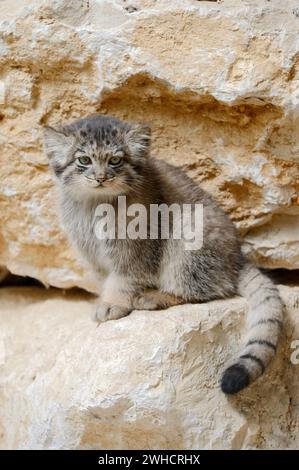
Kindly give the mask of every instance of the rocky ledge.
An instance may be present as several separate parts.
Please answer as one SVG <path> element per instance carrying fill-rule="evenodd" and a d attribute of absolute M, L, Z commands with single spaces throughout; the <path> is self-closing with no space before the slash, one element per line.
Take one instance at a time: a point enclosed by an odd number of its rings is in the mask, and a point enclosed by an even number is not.
<path fill-rule="evenodd" d="M 286 326 L 276 359 L 265 375 L 252 386 L 236 396 L 227 398 L 219 388 L 218 381 L 222 370 L 239 349 L 247 305 L 244 299 L 238 298 L 199 305 L 185 305 L 158 312 L 133 312 L 129 317 L 96 326 L 89 318 L 94 300 L 90 295 L 79 292 L 64 293 L 54 289 L 9 287 L 0 289 L 0 315 L 1 321 L 0 346 L 0 449 L 242 449 L 299 448 L 299 356 L 296 352 L 294 341 L 299 340 L 299 286 L 279 286 L 286 305 Z"/>

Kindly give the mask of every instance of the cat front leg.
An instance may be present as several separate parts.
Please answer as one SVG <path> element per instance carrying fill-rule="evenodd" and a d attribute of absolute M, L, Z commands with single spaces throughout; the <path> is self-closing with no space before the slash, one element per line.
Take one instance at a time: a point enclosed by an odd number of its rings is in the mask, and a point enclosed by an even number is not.
<path fill-rule="evenodd" d="M 102 294 L 98 301 L 92 316 L 93 320 L 99 323 L 111 320 L 115 320 L 127 316 L 133 309 L 133 299 L 136 294 L 136 288 L 133 281 L 125 276 L 114 273 L 111 273 L 107 278 L 104 284 Z"/>

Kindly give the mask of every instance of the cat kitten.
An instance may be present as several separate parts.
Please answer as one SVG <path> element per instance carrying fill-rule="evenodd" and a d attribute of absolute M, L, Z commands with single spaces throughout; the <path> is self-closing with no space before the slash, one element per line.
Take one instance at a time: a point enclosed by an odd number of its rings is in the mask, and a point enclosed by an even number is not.
<path fill-rule="evenodd" d="M 229 297 L 239 293 L 248 299 L 250 307 L 247 323 L 247 334 L 243 348 L 237 360 L 225 370 L 221 380 L 221 387 L 224 393 L 231 394 L 238 392 L 260 376 L 275 354 L 282 325 L 283 307 L 278 291 L 270 279 L 243 258 L 235 227 L 224 212 L 207 193 L 178 168 L 156 159 L 149 154 L 150 140 L 150 129 L 146 126 L 130 124 L 105 115 L 94 115 L 57 128 L 45 127 L 44 132 L 44 145 L 60 191 L 62 221 L 66 231 L 96 272 L 104 269 L 107 275 L 102 294 L 95 312 L 95 320 L 100 322 L 120 318 L 127 315 L 134 309 L 161 309 L 187 302 L 202 302 Z M 127 206 L 133 203 L 142 204 L 148 213 L 151 204 L 203 204 L 203 247 L 197 250 L 185 250 L 183 240 L 168 239 L 129 239 L 99 240 L 94 234 L 95 212 L 98 204 L 111 203 L 117 213 L 117 199 L 119 195 L 127 197 Z"/>

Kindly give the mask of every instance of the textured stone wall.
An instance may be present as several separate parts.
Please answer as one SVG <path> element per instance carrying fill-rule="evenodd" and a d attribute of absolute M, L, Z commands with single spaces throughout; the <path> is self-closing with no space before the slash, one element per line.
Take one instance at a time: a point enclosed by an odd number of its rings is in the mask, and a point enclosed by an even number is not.
<path fill-rule="evenodd" d="M 0 5 L 0 216 L 0 264 L 16 274 L 33 276 L 46 284 L 63 287 L 77 285 L 92 289 L 92 284 L 59 228 L 56 206 L 56 194 L 41 146 L 41 126 L 70 120 L 95 112 L 109 113 L 125 119 L 148 122 L 153 128 L 153 154 L 183 168 L 217 198 L 236 223 L 245 242 L 245 251 L 263 267 L 299 268 L 299 212 L 298 197 L 299 183 L 298 144 L 299 140 L 298 49 L 299 13 L 297 1 L 264 0 L 210 2 L 191 0 L 92 0 L 16 1 L 11 9 L 11 0 L 3 0 Z"/>
<path fill-rule="evenodd" d="M 220 3 L 191 0 L 1 0 L 0 8 L 0 281 L 10 272 L 39 279 L 46 285 L 61 287 L 80 286 L 92 291 L 98 288 L 58 226 L 57 195 L 42 149 L 41 125 L 68 121 L 95 112 L 108 113 L 124 119 L 148 122 L 153 128 L 153 154 L 183 168 L 214 196 L 229 213 L 244 240 L 244 249 L 260 266 L 299 269 L 299 70 L 299 9 L 297 0 L 224 0 Z M 238 396 L 227 398 L 220 392 L 218 380 L 222 370 L 239 350 L 244 331 L 244 316 L 248 307 L 244 299 L 237 298 L 200 305 L 186 305 L 159 312 L 134 312 L 126 318 L 97 326 L 88 319 L 93 307 L 93 297 L 86 293 L 66 293 L 54 289 L 0 288 L 0 449 L 65 449 L 69 448 L 98 449 L 298 448 L 298 366 L 291 361 L 292 341 L 299 339 L 299 287 L 279 286 L 286 308 L 286 326 L 276 359 L 264 376 Z"/>

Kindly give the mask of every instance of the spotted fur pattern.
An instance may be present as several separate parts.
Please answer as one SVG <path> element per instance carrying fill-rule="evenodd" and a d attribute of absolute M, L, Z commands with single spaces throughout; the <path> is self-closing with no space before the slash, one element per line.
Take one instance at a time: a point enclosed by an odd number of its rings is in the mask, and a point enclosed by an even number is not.
<path fill-rule="evenodd" d="M 235 393 L 248 385 L 261 375 L 275 354 L 280 331 L 282 327 L 282 305 L 277 289 L 269 279 L 244 259 L 235 227 L 224 212 L 205 191 L 196 184 L 180 169 L 149 156 L 150 130 L 147 126 L 135 125 L 106 116 L 95 115 L 55 128 L 48 127 L 44 129 L 45 150 L 55 175 L 61 198 L 61 217 L 63 225 L 74 243 L 83 254 L 95 271 L 106 270 L 107 278 L 94 317 L 98 321 L 116 319 L 128 314 L 134 309 L 157 309 L 187 302 L 202 302 L 229 297 L 239 293 L 248 299 L 250 306 L 248 318 L 248 332 L 244 347 L 237 360 L 225 370 L 221 382 L 222 391 L 229 394 Z M 199 250 L 185 251 L 183 240 L 120 239 L 112 240 L 98 240 L 94 233 L 95 210 L 98 204 L 108 202 L 113 205 L 117 214 L 117 198 L 120 194 L 127 196 L 127 204 L 138 203 L 143 205 L 149 214 L 150 204 L 179 204 L 202 203 L 204 208 L 203 247 Z"/>

